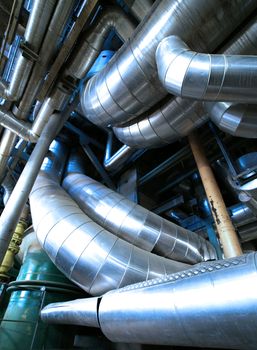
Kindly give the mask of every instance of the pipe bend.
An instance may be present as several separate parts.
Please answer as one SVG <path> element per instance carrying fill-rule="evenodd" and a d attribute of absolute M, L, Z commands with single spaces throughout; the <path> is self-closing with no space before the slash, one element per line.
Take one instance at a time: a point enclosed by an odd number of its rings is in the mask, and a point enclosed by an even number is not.
<path fill-rule="evenodd" d="M 219 102 L 213 103 L 209 102 L 204 104 L 204 106 L 209 115 L 211 119 L 221 130 L 234 136 L 248 138 L 257 138 L 257 106 L 249 104 L 236 104 L 228 102 Z"/>
<path fill-rule="evenodd" d="M 194 52 L 177 36 L 169 36 L 162 40 L 158 46 L 156 52 L 156 59 L 159 78 L 163 85 L 169 93 L 186 98 L 209 101 L 226 101 L 248 103 L 256 103 L 257 97 L 257 56 L 244 55 L 210 54 Z"/>

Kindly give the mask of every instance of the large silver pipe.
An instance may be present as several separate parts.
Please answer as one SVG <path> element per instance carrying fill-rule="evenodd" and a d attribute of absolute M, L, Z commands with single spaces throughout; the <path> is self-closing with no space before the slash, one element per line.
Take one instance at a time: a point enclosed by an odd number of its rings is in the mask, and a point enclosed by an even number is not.
<path fill-rule="evenodd" d="M 57 5 L 48 28 L 42 45 L 39 52 L 39 60 L 35 64 L 30 78 L 18 107 L 16 111 L 15 110 L 15 115 L 20 118 L 25 119 L 30 111 L 34 101 L 37 95 L 42 84 L 48 68 L 51 61 L 56 53 L 62 37 L 62 34 L 72 9 L 74 5 L 74 0 L 70 1 L 64 0 L 60 0 Z"/>
<path fill-rule="evenodd" d="M 69 75 L 78 79 L 83 79 L 92 66 L 99 54 L 107 37 L 111 30 L 114 30 L 123 42 L 127 41 L 132 35 L 136 26 L 126 14 L 118 7 L 110 7 L 103 10 L 99 17 L 89 30 L 85 31 L 81 39 L 79 46 L 78 51 L 75 51 L 69 62 L 68 67 L 65 72 L 65 75 Z"/>
<path fill-rule="evenodd" d="M 211 244 L 198 235 L 191 231 L 184 229 L 146 209 L 85 175 L 73 173 L 67 176 L 63 182 L 63 186 L 84 212 L 101 226 L 113 233 L 117 236 L 143 249 L 168 258 L 189 263 L 195 263 L 206 260 L 215 259 L 216 255 L 215 251 Z"/>
<path fill-rule="evenodd" d="M 153 6 L 151 14 L 141 23 L 132 39 L 124 45 L 104 69 L 90 80 L 82 91 L 81 96 L 81 105 L 86 117 L 94 123 L 100 126 L 114 125 L 128 121 L 143 113 L 163 98 L 167 94 L 158 79 L 155 58 L 155 51 L 160 41 L 170 34 L 179 35 L 196 49 L 212 52 L 231 32 L 256 6 L 256 1 L 230 1 L 229 6 L 225 1 L 201 0 L 186 1 L 174 0 L 157 1 Z M 214 17 L 213 13 L 220 14 Z"/>
<path fill-rule="evenodd" d="M 117 127 L 113 128 L 114 132 L 120 141 L 134 148 L 149 147 L 158 147 L 175 141 L 178 139 L 187 135 L 193 130 L 205 122 L 208 117 L 207 113 L 200 102 L 194 102 L 190 99 L 185 99 L 180 97 L 172 98 L 147 116 L 139 121 L 130 123 L 123 127 Z M 242 108 L 228 103 L 218 103 L 224 108 L 222 109 L 217 106 L 210 115 L 214 122 L 225 131 L 242 136 L 247 134 L 253 136 L 255 129 L 253 112 L 256 108 L 252 106 Z M 237 36 L 222 49 L 224 54 L 240 54 L 244 55 L 257 54 L 257 21 L 255 17 Z M 211 103 L 206 101 L 205 106 L 211 109 Z M 224 113 L 224 118 L 220 119 Z"/>
<path fill-rule="evenodd" d="M 19 219 L 21 213 L 25 205 L 39 170 L 45 155 L 48 149 L 50 144 L 55 136 L 56 131 L 63 122 L 61 114 L 54 114 L 49 120 L 44 129 L 31 155 L 29 160 L 26 164 L 9 199 L 0 217 L 0 263 L 3 260 L 11 238 Z"/>
<path fill-rule="evenodd" d="M 126 0 L 124 1 L 129 8 L 132 14 L 136 17 L 139 22 L 141 22 L 149 12 L 154 2 L 153 0 Z"/>
<path fill-rule="evenodd" d="M 143 281 L 167 274 L 173 271 L 180 271 L 190 266 L 185 264 L 164 258 L 145 251 L 115 236 L 93 221 L 81 211 L 79 207 L 59 185 L 45 173 L 41 172 L 36 181 L 30 196 L 30 201 L 33 225 L 41 245 L 58 268 L 75 283 L 92 295 L 100 295 L 107 291 L 139 281 Z"/>
<path fill-rule="evenodd" d="M 27 47 L 22 49 L 25 52 L 20 52 L 15 68 L 11 81 L 9 85 L 7 85 L 1 82 L 0 87 L 0 95 L 4 98 L 8 100 L 18 100 L 21 96 L 25 88 L 32 68 L 35 60 L 38 53 L 47 28 L 53 11 L 56 4 L 56 0 L 35 0 L 33 6 L 24 35 L 24 43 Z"/>
<path fill-rule="evenodd" d="M 162 278 L 129 286 L 106 294 L 100 298 L 92 298 L 48 305 L 41 313 L 41 317 L 45 322 L 62 323 L 69 323 L 69 319 L 82 325 L 99 327 L 107 338 L 113 342 L 167 345 L 211 348 L 255 350 L 257 341 L 257 297 L 257 271 L 256 267 L 257 259 L 257 253 L 252 253 L 241 257 L 200 264 L 189 270 Z"/>
<path fill-rule="evenodd" d="M 205 108 L 209 115 L 212 121 L 223 131 L 237 137 L 252 138 L 257 138 L 257 106 L 249 104 L 236 104 L 229 102 L 221 102 L 211 103 L 209 102 L 204 104 Z"/>
<path fill-rule="evenodd" d="M 156 52 L 156 60 L 158 69 L 158 73 L 160 80 L 169 93 L 186 98 L 191 98 L 199 100 L 214 101 L 227 101 L 247 103 L 256 103 L 257 95 L 257 56 L 242 55 L 206 54 L 192 51 L 186 43 L 180 38 L 176 36 L 170 36 L 161 41 Z"/>

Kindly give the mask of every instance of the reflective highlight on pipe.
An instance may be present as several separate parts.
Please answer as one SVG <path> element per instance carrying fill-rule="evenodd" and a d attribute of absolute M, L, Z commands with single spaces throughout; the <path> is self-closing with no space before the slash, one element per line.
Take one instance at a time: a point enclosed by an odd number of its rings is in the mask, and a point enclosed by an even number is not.
<path fill-rule="evenodd" d="M 193 263 L 216 258 L 216 254 L 214 249 L 209 242 L 193 232 L 185 229 L 155 214 L 94 180 L 82 174 L 70 174 L 64 179 L 63 186 L 84 212 L 100 225 L 114 233 L 117 236 L 143 249 L 168 258 L 189 263 Z"/>
<path fill-rule="evenodd" d="M 96 317 L 102 331 L 107 338 L 114 342 L 121 342 L 164 345 L 189 346 L 208 348 L 246 349 L 256 350 L 257 335 L 256 331 L 257 323 L 257 286 L 256 275 L 257 253 L 250 253 L 241 257 L 200 264 L 192 269 L 162 278 L 140 283 L 107 293 L 101 298 L 92 298 L 65 303 L 51 304 L 42 310 L 41 316 L 44 321 L 49 322 L 66 323 L 72 316 L 75 324 L 83 324 L 83 318 L 86 326 L 97 326 Z M 71 302 L 74 311 L 72 315 L 67 311 Z M 78 310 L 80 317 L 75 317 Z M 93 307 L 98 304 L 98 308 Z M 95 309 L 95 314 L 91 312 Z"/>
<path fill-rule="evenodd" d="M 30 198 L 33 225 L 41 245 L 58 268 L 75 283 L 92 295 L 100 295 L 105 292 L 114 289 L 133 283 L 150 279 L 177 271 L 184 270 L 189 265 L 167 259 L 142 250 L 120 239 L 101 227 L 84 214 L 77 205 L 60 186 L 45 173 L 41 172 L 38 177 L 31 193 Z"/>
<path fill-rule="evenodd" d="M 217 54 L 213 55 L 209 54 L 194 52 L 178 36 L 170 36 L 161 41 L 156 52 L 156 59 L 159 77 L 164 87 L 172 94 L 186 98 L 191 98 L 200 100 L 223 101 L 233 101 L 245 103 L 256 103 L 257 95 L 257 57 L 245 55 L 225 55 Z"/>

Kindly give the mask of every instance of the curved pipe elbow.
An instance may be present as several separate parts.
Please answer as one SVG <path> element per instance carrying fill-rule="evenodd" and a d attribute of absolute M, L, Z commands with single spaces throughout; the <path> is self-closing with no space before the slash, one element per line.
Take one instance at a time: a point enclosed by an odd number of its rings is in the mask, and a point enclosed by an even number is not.
<path fill-rule="evenodd" d="M 63 185 L 65 189 L 77 203 L 84 212 L 100 225 L 117 236 L 145 250 L 167 258 L 191 264 L 207 260 L 211 260 L 216 258 L 216 254 L 214 249 L 211 244 L 193 232 L 176 225 L 170 221 L 166 220 L 110 189 L 82 174 L 71 174 L 64 179 Z"/>
<path fill-rule="evenodd" d="M 163 85 L 169 93 L 186 98 L 210 101 L 233 101 L 245 103 L 256 103 L 257 97 L 257 56 L 249 56 L 199 53 L 192 51 L 178 36 L 170 36 L 161 41 L 156 51 L 156 59 L 159 77 Z"/>
<path fill-rule="evenodd" d="M 210 117 L 213 122 L 223 131 L 237 137 L 252 138 L 257 138 L 257 106 L 248 104 L 235 104 L 227 102 L 221 102 L 211 103 L 210 102 L 203 104 Z"/>

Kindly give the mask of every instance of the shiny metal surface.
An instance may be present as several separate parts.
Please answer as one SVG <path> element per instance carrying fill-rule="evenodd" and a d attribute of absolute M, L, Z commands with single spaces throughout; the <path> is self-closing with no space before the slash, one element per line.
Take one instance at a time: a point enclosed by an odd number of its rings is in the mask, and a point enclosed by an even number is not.
<path fill-rule="evenodd" d="M 78 79 L 84 78 L 89 71 L 99 54 L 107 37 L 111 30 L 114 30 L 123 42 L 127 41 L 132 35 L 136 26 L 126 14 L 118 7 L 114 7 L 105 8 L 98 18 L 96 18 L 96 22 L 89 29 L 85 31 L 79 45 L 79 51 L 74 52 L 72 57 L 68 64 L 68 67 L 65 72 L 66 75 L 70 75 Z"/>
<path fill-rule="evenodd" d="M 153 0 L 125 0 L 126 5 L 130 8 L 130 10 L 135 17 L 136 17 L 139 22 L 143 20 L 150 10 L 154 2 Z"/>
<path fill-rule="evenodd" d="M 81 105 L 86 117 L 94 123 L 101 126 L 115 125 L 135 118 L 160 101 L 166 94 L 158 79 L 155 58 L 155 51 L 160 41 L 168 35 L 179 35 L 196 49 L 211 51 L 217 47 L 231 32 L 256 6 L 256 1 L 230 1 L 229 7 L 225 1 L 198 0 L 183 2 L 179 0 L 164 0 L 158 1 L 153 5 L 151 14 L 140 24 L 132 39 L 124 45 L 102 71 L 92 78 L 81 92 Z M 219 16 L 213 16 L 218 10 Z"/>
<path fill-rule="evenodd" d="M 250 208 L 243 204 L 237 204 L 229 208 L 229 212 L 231 213 L 231 218 L 235 226 L 238 227 L 251 223 L 256 221 L 257 219 L 256 215 L 252 212 Z"/>
<path fill-rule="evenodd" d="M 257 298 L 256 263 L 257 253 L 252 253 L 240 257 L 201 264 L 188 270 L 161 278 L 140 283 L 110 292 L 99 298 L 82 299 L 69 302 L 50 304 L 42 310 L 41 316 L 44 321 L 55 323 L 67 323 L 71 320 L 76 324 L 84 325 L 96 327 L 97 323 L 106 337 L 113 342 L 185 346 L 207 348 L 246 349 L 256 350 L 257 335 L 256 331 L 257 323 Z M 70 311 L 73 306 L 74 312 Z"/>
<path fill-rule="evenodd" d="M 173 97 L 146 117 L 135 122 L 132 122 L 123 127 L 113 127 L 114 132 L 120 141 L 134 148 L 147 147 L 158 147 L 175 141 L 178 139 L 187 135 L 194 129 L 202 125 L 209 116 L 207 112 L 200 102 L 192 102 L 192 100 L 179 97 L 175 98 Z M 222 130 L 239 136 L 248 135 L 255 135 L 256 129 L 254 111 L 256 109 L 254 105 L 248 106 L 236 105 L 226 102 L 222 103 L 217 103 L 217 107 L 210 115 L 212 119 Z M 226 54 L 257 54 L 257 19 L 255 18 L 249 22 L 228 45 L 221 50 Z M 212 105 L 206 101 L 205 106 L 210 109 Z M 221 117 L 224 113 L 224 118 Z"/>
<path fill-rule="evenodd" d="M 42 85 L 43 80 L 47 72 L 47 70 L 51 61 L 56 54 L 62 38 L 62 34 L 64 29 L 66 25 L 72 9 L 74 5 L 74 0 L 68 1 L 62 0 L 57 3 L 55 10 L 48 27 L 41 47 L 39 53 L 39 58 L 35 64 L 31 75 L 21 100 L 19 104 L 16 116 L 22 118 L 26 118 L 31 109 L 31 108 L 39 90 Z"/>
<path fill-rule="evenodd" d="M 67 144 L 61 140 L 57 139 L 53 141 L 52 142 L 46 155 L 41 166 L 41 170 L 45 173 L 51 178 L 58 182 L 60 182 L 62 178 L 67 159 L 68 159 L 69 152 L 69 148 Z"/>
<path fill-rule="evenodd" d="M 4 180 L 1 186 L 2 186 L 4 190 L 3 201 L 4 205 L 6 205 L 13 190 L 15 186 L 15 182 L 13 178 L 10 176 L 6 176 Z"/>
<path fill-rule="evenodd" d="M 18 222 L 22 210 L 25 205 L 32 187 L 49 146 L 55 136 L 57 128 L 63 123 L 61 115 L 55 114 L 50 118 L 43 131 L 30 157 L 30 160 L 26 164 L 7 203 L 0 217 L 0 261 L 2 262 L 6 251 L 15 228 Z"/>
<path fill-rule="evenodd" d="M 227 101 L 247 103 L 256 103 L 257 93 L 257 57 L 248 55 L 226 55 L 216 54 L 214 55 L 196 52 L 191 50 L 182 39 L 176 36 L 171 36 L 162 40 L 157 49 L 156 54 L 156 59 L 159 77 L 164 87 L 171 93 L 178 96 L 200 100 L 213 101 Z"/>
<path fill-rule="evenodd" d="M 78 206 L 62 188 L 45 173 L 41 172 L 36 181 L 30 196 L 30 200 L 33 223 L 36 232 L 40 243 L 51 259 L 61 271 L 75 283 L 92 295 L 100 295 L 107 291 L 139 281 L 147 280 L 155 277 L 160 276 L 176 271 L 180 271 L 188 267 L 189 265 L 174 261 L 169 260 L 145 251 L 115 236 L 97 224 L 84 214 Z"/>
<path fill-rule="evenodd" d="M 14 147 L 17 140 L 17 135 L 13 133 L 10 130 L 6 129 L 3 132 L 0 144 L 0 183 L 2 183 L 6 173 L 8 160 L 11 154 L 13 147 Z"/>
<path fill-rule="evenodd" d="M 103 164 L 105 169 L 110 172 L 116 170 L 122 166 L 128 160 L 130 156 L 134 154 L 135 150 L 130 147 L 126 145 L 124 145 L 115 153 L 104 159 L 104 163 Z"/>
<path fill-rule="evenodd" d="M 0 106 L 0 124 L 17 135 L 28 141 L 32 142 L 36 142 L 38 138 L 38 136 L 34 134 L 30 128 L 30 124 L 25 122 L 21 120 L 16 119 L 16 117 L 11 113 L 13 112 L 8 111 L 2 106 Z"/>
<path fill-rule="evenodd" d="M 221 102 L 211 103 L 209 102 L 205 104 L 205 108 L 209 115 L 211 119 L 221 130 L 234 136 L 248 138 L 257 138 L 257 106 L 249 104 L 234 104 L 230 102 Z"/>
<path fill-rule="evenodd" d="M 56 4 L 56 0 L 47 0 L 43 1 L 39 0 L 35 0 L 33 4 L 32 10 L 30 14 L 24 36 L 24 42 L 36 55 L 40 48 L 43 38 L 54 8 Z M 34 62 L 21 52 L 20 52 L 10 84 L 5 88 L 7 89 L 3 89 L 1 84 L 0 95 L 4 98 L 10 100 L 18 100 L 21 96 L 25 88 Z"/>
<path fill-rule="evenodd" d="M 194 263 L 206 260 L 215 259 L 216 255 L 215 251 L 211 244 L 198 235 L 190 231 L 178 226 L 129 200 L 123 196 L 108 188 L 96 181 L 82 174 L 70 174 L 63 180 L 63 186 L 65 189 L 78 204 L 82 210 L 101 226 L 113 233 L 117 236 L 143 249 L 168 258 L 189 263 Z"/>

